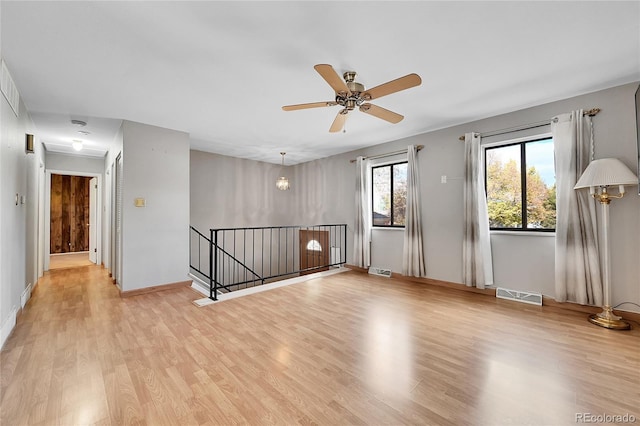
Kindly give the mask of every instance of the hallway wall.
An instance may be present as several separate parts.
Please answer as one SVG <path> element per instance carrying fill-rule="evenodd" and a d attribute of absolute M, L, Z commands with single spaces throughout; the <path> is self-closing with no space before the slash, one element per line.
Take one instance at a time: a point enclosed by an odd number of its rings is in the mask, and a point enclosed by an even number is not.
<path fill-rule="evenodd" d="M 30 297 L 30 293 L 38 278 L 38 229 L 39 175 L 43 162 L 43 149 L 34 125 L 21 99 L 17 116 L 3 95 L 0 95 L 0 183 L 0 256 L 0 348 L 13 328 L 18 312 Z M 25 153 L 25 133 L 34 134 L 34 154 Z"/>
<path fill-rule="evenodd" d="M 129 291 L 147 287 L 187 281 L 189 269 L 189 138 L 187 133 L 125 120 L 122 126 L 123 136 L 122 158 L 123 162 L 122 213 L 122 274 L 121 291 Z M 135 202 L 139 197 L 146 201 L 145 207 L 136 207 Z"/>

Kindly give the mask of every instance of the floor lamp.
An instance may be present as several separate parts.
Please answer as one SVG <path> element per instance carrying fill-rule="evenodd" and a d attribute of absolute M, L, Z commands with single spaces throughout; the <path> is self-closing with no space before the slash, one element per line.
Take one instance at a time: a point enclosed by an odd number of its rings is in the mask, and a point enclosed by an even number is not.
<path fill-rule="evenodd" d="M 602 313 L 590 315 L 589 322 L 610 329 L 623 330 L 630 329 L 630 324 L 618 316 L 613 314 L 611 304 L 609 235 L 609 206 L 611 199 L 622 198 L 625 192 L 624 185 L 638 185 L 638 177 L 618 159 L 612 158 L 606 158 L 593 161 L 589 164 L 573 189 L 589 188 L 591 196 L 602 205 L 602 228 L 603 242 L 601 246 L 603 255 L 603 280 L 604 304 Z M 614 195 L 608 192 L 608 188 L 618 186 L 618 195 Z"/>

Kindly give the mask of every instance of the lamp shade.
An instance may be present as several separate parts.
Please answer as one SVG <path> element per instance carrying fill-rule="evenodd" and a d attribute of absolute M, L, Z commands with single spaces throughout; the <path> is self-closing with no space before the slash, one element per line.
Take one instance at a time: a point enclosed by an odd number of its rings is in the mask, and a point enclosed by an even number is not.
<path fill-rule="evenodd" d="M 626 165 L 616 158 L 607 158 L 591 161 L 574 187 L 574 189 L 602 186 L 635 185 L 638 184 L 638 178 Z"/>

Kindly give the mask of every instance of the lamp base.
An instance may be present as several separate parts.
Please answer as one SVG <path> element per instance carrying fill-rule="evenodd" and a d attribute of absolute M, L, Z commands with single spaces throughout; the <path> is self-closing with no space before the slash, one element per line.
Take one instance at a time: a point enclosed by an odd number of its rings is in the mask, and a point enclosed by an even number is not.
<path fill-rule="evenodd" d="M 619 330 L 628 330 L 631 328 L 630 324 L 622 319 L 622 317 L 613 314 L 611 306 L 604 306 L 603 312 L 597 314 L 593 314 L 589 316 L 589 321 L 594 324 L 605 328 Z"/>

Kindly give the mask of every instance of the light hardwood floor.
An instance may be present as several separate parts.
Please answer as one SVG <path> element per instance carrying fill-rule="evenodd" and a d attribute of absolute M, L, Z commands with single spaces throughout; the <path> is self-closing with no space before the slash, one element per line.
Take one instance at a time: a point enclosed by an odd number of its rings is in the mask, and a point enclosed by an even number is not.
<path fill-rule="evenodd" d="M 640 424 L 640 332 L 637 324 L 628 332 L 606 330 L 590 324 L 584 314 L 543 309 L 475 294 L 347 272 L 200 308 L 191 303 L 201 296 L 185 288 L 121 299 L 104 269 L 96 266 L 50 272 L 42 279 L 1 354 L 1 425 L 145 424 L 149 425 L 292 424 L 549 425 L 576 424 L 576 413 L 633 415 Z"/>
<path fill-rule="evenodd" d="M 89 266 L 95 264 L 89 260 L 89 252 L 73 252 L 75 253 L 57 254 L 50 255 L 50 259 L 49 270 L 57 269 L 68 268 L 83 266 Z"/>

